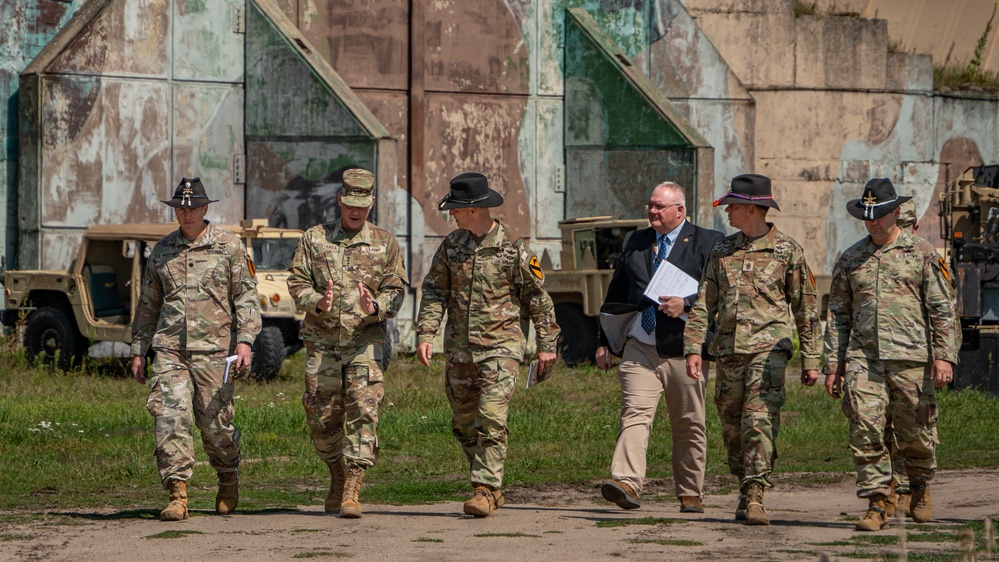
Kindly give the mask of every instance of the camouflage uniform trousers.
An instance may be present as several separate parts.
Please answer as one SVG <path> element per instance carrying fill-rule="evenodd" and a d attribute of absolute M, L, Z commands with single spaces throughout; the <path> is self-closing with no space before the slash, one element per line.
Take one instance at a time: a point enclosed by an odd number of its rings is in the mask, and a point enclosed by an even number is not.
<path fill-rule="evenodd" d="M 850 445 L 857 473 L 858 497 L 868 497 L 874 494 L 888 494 L 893 472 L 890 441 L 894 438 L 904 465 L 903 471 L 911 480 L 928 481 L 932 479 L 937 468 L 935 455 L 937 404 L 929 363 L 917 361 L 882 361 L 850 356 L 844 381 L 843 411 L 850 423 Z M 889 419 L 891 423 L 891 433 L 885 431 Z"/>
<path fill-rule="evenodd" d="M 155 419 L 156 459 L 161 481 L 165 490 L 170 479 L 186 481 L 191 477 L 195 460 L 193 424 L 201 431 L 202 442 L 212 467 L 220 473 L 237 471 L 240 460 L 240 432 L 232 423 L 235 413 L 233 398 L 235 383 L 232 378 L 223 385 L 226 352 L 187 352 L 157 348 L 152 365 L 152 375 L 148 382 L 150 393 L 145 407 Z"/>
<path fill-rule="evenodd" d="M 382 347 L 380 343 L 333 349 L 307 344 L 307 353 L 305 377 L 305 392 L 302 400 L 311 434 L 311 439 L 319 457 L 328 465 L 333 465 L 345 457 L 348 464 L 367 470 L 376 463 L 379 451 L 377 432 L 379 420 L 379 409 L 384 397 L 383 374 L 376 361 Z"/>
<path fill-rule="evenodd" d="M 718 357 L 715 402 L 721 422 L 730 473 L 739 477 L 741 489 L 754 482 L 769 488 L 773 485 L 769 478 L 777 455 L 776 441 L 780 426 L 780 411 L 786 400 L 785 373 L 789 356 L 785 350 L 752 354 L 738 354 Z"/>
<path fill-rule="evenodd" d="M 470 464 L 470 478 L 472 485 L 484 484 L 499 490 L 502 486 L 504 466 L 508 445 L 508 434 L 507 419 L 509 404 L 516 384 L 519 362 L 509 358 L 489 358 L 476 363 L 447 363 L 445 377 L 446 393 L 453 412 L 452 423 L 452 432 L 460 444 Z"/>

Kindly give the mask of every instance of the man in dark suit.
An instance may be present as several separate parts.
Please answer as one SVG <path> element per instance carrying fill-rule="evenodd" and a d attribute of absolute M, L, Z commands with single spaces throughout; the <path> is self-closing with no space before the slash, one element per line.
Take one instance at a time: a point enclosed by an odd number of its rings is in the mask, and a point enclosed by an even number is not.
<path fill-rule="evenodd" d="M 603 325 L 596 357 L 597 365 L 606 370 L 613 365 L 612 353 L 623 357 L 618 370 L 622 401 L 620 424 L 611 467 L 612 479 L 602 485 L 602 497 L 625 509 L 638 509 L 646 468 L 646 455 L 651 427 L 661 394 L 665 393 L 672 434 L 672 467 L 676 493 L 680 500 L 682 512 L 704 512 L 701 499 L 706 458 L 705 403 L 705 380 L 688 378 L 683 350 L 685 318 L 697 296 L 695 288 L 689 295 L 661 295 L 657 303 L 643 294 L 660 264 L 666 260 L 697 281 L 714 245 L 723 238 L 722 233 L 693 225 L 685 219 L 685 191 L 678 183 L 666 182 L 655 187 L 646 206 L 651 227 L 629 233 L 614 271 L 602 309 Z"/>

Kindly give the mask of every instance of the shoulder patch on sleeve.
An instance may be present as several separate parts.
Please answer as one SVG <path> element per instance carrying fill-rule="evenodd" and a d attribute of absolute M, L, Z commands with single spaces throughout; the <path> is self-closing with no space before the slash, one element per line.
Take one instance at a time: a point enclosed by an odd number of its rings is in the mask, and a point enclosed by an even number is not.
<path fill-rule="evenodd" d="M 540 262 L 536 255 L 532 255 L 529 261 L 529 268 L 532 274 L 538 279 L 544 281 L 544 275 L 541 267 Z"/>
<path fill-rule="evenodd" d="M 950 280 L 950 275 L 945 262 L 943 258 L 939 258 L 939 264 L 942 272 L 945 278 L 949 283 Z"/>

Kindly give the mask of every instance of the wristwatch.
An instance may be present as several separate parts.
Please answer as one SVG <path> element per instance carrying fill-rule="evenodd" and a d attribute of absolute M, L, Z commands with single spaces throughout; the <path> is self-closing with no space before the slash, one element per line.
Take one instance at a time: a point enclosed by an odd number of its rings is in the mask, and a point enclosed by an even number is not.
<path fill-rule="evenodd" d="M 378 301 L 373 301 L 372 303 L 374 307 L 374 311 L 373 316 L 378 316 L 379 310 L 379 306 L 377 302 Z"/>
<path fill-rule="evenodd" d="M 687 298 L 683 298 L 683 304 L 684 302 L 683 308 L 683 312 L 688 314 L 691 310 L 691 305 Z"/>

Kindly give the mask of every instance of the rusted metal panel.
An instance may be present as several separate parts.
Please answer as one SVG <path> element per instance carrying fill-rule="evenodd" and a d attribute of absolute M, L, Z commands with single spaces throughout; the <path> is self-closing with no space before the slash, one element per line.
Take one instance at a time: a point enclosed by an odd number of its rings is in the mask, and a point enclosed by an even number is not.
<path fill-rule="evenodd" d="M 89 2 L 79 15 L 84 15 L 91 10 L 98 8 L 93 18 L 81 18 L 77 20 L 79 28 L 68 26 L 53 45 L 60 49 L 60 55 L 49 58 L 43 54 L 37 61 L 45 63 L 44 69 L 30 68 L 25 72 L 36 72 L 41 71 L 64 74 L 122 74 L 166 78 L 169 72 L 167 56 L 169 19 L 168 0 L 146 0 L 110 1 Z"/>
<path fill-rule="evenodd" d="M 493 215 L 502 219 L 520 236 L 530 236 L 532 210 L 527 197 L 520 171 L 520 155 L 518 149 L 518 134 L 528 99 L 519 96 L 442 94 L 427 94 L 427 138 L 433 140 L 427 144 L 424 159 L 426 168 L 425 189 L 421 192 L 412 194 L 415 200 L 422 205 L 428 232 L 445 234 L 454 228 L 436 208 L 436 204 L 449 190 L 449 180 L 457 174 L 468 171 L 479 171 L 487 176 L 491 187 L 503 195 L 505 200 L 503 206 L 493 210 Z"/>
<path fill-rule="evenodd" d="M 0 0 L 0 96 L 0 210 L 0 224 L 0 247 L 9 267 L 17 266 L 17 252 L 20 203 L 18 195 L 17 177 L 19 145 L 18 133 L 19 73 L 50 41 L 57 31 L 75 12 L 83 0 L 64 1 L 48 0 L 39 0 L 28 2 L 21 0 Z"/>
<path fill-rule="evenodd" d="M 406 156 L 409 150 L 409 113 L 408 100 L 405 92 L 370 90 L 355 90 L 356 94 L 386 128 L 394 143 L 396 153 L 392 155 L 396 165 L 394 173 L 396 178 L 395 185 L 400 186 L 409 186 L 409 180 Z M 387 156 L 379 150 L 379 158 L 383 160 Z"/>
<path fill-rule="evenodd" d="M 169 86 L 165 83 L 148 84 L 100 77 L 48 76 L 43 79 L 43 89 L 40 107 L 41 140 L 38 184 L 41 228 L 84 228 L 94 223 L 133 220 L 144 222 L 159 222 L 166 216 L 155 197 L 161 194 L 168 180 L 169 146 L 169 122 L 164 109 L 170 105 Z M 59 267 L 42 254 L 42 267 Z"/>
<path fill-rule="evenodd" d="M 426 78 L 426 90 L 461 92 L 517 93 L 527 94 L 530 90 L 530 75 L 528 49 L 515 13 L 510 8 L 521 4 L 497 0 L 480 0 L 474 3 L 457 0 L 424 0 L 425 20 L 425 45 L 422 63 Z"/>
<path fill-rule="evenodd" d="M 248 211 L 253 216 L 268 217 L 272 225 L 304 228 L 338 218 L 337 192 L 342 188 L 342 172 L 352 167 L 362 167 L 378 172 L 378 194 L 393 189 L 397 167 L 394 142 L 380 143 L 389 139 L 389 132 L 304 36 L 272 0 L 254 0 L 247 14 L 247 60 L 254 61 L 247 67 L 246 104 L 247 153 L 249 162 L 247 199 Z M 389 149 L 393 154 L 380 154 Z"/>
<path fill-rule="evenodd" d="M 174 0 L 172 24 L 172 72 L 174 79 L 241 83 L 243 79 L 243 56 L 245 21 L 245 0 Z M 166 20 L 166 11 L 150 5 L 148 9 L 156 10 L 158 15 L 151 17 L 156 25 Z M 132 6 L 139 3 L 134 0 L 130 0 L 125 5 Z M 167 0 L 152 0 L 151 3 L 165 2 Z M 139 5 L 133 9 L 147 9 Z"/>
<path fill-rule="evenodd" d="M 322 57 L 355 89 L 373 88 L 380 89 L 405 90 L 407 86 L 409 64 L 409 0 L 376 0 L 331 2 L 327 0 L 299 0 L 297 26 Z"/>

